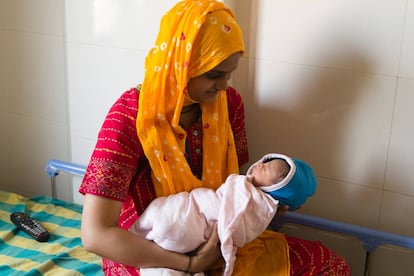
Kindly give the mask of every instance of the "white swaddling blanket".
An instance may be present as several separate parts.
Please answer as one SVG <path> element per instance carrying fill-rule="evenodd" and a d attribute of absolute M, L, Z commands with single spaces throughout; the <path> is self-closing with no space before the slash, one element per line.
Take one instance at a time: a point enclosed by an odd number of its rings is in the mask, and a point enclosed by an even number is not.
<path fill-rule="evenodd" d="M 149 240 L 152 240 L 164 249 L 181 253 L 185 253 L 195 250 L 211 236 L 212 230 L 217 223 L 219 239 L 221 243 L 221 252 L 226 264 L 223 275 L 231 275 L 233 269 L 237 247 L 241 247 L 254 239 L 264 232 L 277 211 L 278 202 L 246 180 L 246 175 L 229 175 L 224 184 L 215 191 L 204 188 L 198 188 L 189 192 L 183 192 L 165 197 L 158 198 L 153 201 L 135 223 L 131 226 L 130 231 Z M 185 275 L 185 272 L 168 269 L 148 268 L 140 271 L 141 275 Z M 196 275 L 205 275 L 201 273 Z"/>

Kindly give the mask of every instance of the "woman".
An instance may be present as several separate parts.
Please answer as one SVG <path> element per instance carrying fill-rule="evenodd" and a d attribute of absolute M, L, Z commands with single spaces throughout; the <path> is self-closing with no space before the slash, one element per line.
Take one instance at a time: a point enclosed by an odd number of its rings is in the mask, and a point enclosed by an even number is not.
<path fill-rule="evenodd" d="M 163 250 L 154 243 L 126 231 L 154 198 L 200 187 L 217 188 L 229 174 L 238 172 L 238 168 L 248 162 L 248 156 L 244 122 L 244 108 L 239 94 L 228 85 L 228 80 L 235 69 L 244 50 L 241 31 L 232 12 L 221 3 L 211 0 L 187 0 L 177 4 L 163 17 L 156 43 L 147 56 L 145 76 L 142 86 L 126 91 L 111 108 L 102 127 L 93 153 L 80 189 L 85 196 L 82 224 L 82 240 L 85 247 L 103 257 L 103 269 L 106 275 L 139 275 L 139 267 L 164 267 L 189 272 L 197 272 L 209 270 L 220 258 L 217 232 L 213 231 L 211 238 L 191 256 Z M 289 270 L 315 271 L 316 266 L 336 260 L 347 266 L 341 258 L 324 259 L 319 263 L 309 263 L 306 258 L 317 260 L 322 246 L 304 241 L 289 239 L 290 251 L 283 235 L 268 231 L 258 239 L 239 250 L 234 274 L 262 273 L 263 263 L 275 275 L 289 274 Z M 317 256 L 302 256 L 304 246 Z M 323 247 L 325 257 L 333 253 Z M 265 252 L 269 249 L 275 249 L 280 252 Z M 296 255 L 289 257 L 288 252 Z"/>

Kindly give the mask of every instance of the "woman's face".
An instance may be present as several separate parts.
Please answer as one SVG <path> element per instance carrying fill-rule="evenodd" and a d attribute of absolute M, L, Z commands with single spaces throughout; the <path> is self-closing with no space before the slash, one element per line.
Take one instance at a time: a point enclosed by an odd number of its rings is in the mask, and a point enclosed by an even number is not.
<path fill-rule="evenodd" d="M 191 99 L 197 102 L 204 103 L 209 103 L 215 100 L 217 95 L 220 90 L 226 90 L 228 87 L 228 81 L 230 78 L 232 73 L 238 66 L 241 55 L 241 53 L 237 52 L 228 57 L 228 58 L 211 70 L 197 77 L 190 79 L 190 80 L 187 86 L 187 90 Z"/>

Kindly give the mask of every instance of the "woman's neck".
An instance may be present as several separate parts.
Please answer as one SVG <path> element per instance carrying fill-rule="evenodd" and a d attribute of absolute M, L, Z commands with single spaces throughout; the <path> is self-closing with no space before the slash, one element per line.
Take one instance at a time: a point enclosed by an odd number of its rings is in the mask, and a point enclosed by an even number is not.
<path fill-rule="evenodd" d="M 180 126 L 184 128 L 185 130 L 187 129 L 199 119 L 201 112 L 198 102 L 184 107 L 182 109 L 180 119 Z"/>

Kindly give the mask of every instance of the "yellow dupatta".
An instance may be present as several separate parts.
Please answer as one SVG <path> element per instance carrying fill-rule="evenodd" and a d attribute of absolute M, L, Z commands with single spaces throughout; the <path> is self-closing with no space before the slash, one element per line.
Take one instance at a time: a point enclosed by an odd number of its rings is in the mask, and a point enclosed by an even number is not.
<path fill-rule="evenodd" d="M 201 180 L 194 176 L 185 157 L 185 150 L 186 132 L 179 124 L 181 110 L 187 97 L 186 89 L 189 79 L 206 73 L 234 53 L 244 51 L 241 30 L 235 21 L 232 11 L 220 2 L 208 0 L 188 0 L 177 3 L 162 19 L 160 29 L 155 45 L 147 55 L 145 65 L 145 76 L 142 86 L 139 99 L 139 108 L 137 120 L 137 132 L 146 156 L 149 161 L 152 171 L 152 176 L 157 196 L 163 196 L 193 189 L 199 187 L 206 187 L 215 189 L 222 184 L 229 174 L 238 172 L 238 163 L 233 134 L 229 123 L 226 92 L 224 90 L 219 92 L 216 100 L 212 103 L 200 103 L 203 128 L 203 171 Z"/>

